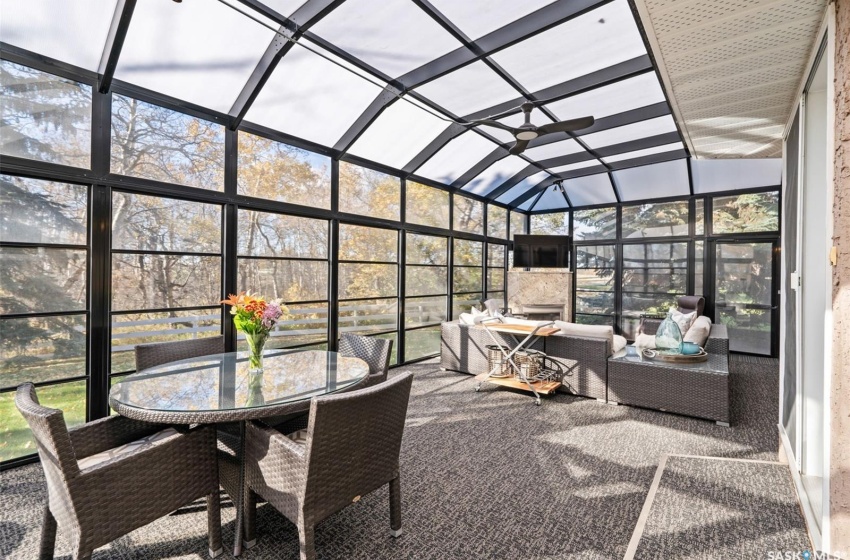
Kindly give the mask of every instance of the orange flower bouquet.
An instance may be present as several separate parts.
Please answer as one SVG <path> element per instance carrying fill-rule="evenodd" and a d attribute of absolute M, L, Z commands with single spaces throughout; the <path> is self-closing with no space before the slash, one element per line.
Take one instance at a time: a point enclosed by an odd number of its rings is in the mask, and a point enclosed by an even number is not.
<path fill-rule="evenodd" d="M 271 331 L 280 319 L 288 313 L 288 309 L 278 300 L 266 301 L 263 297 L 244 292 L 230 296 L 220 302 L 231 306 L 231 312 L 236 330 L 244 333 L 250 349 L 249 364 L 249 369 L 253 371 L 262 371 L 262 359 L 263 349 Z"/>

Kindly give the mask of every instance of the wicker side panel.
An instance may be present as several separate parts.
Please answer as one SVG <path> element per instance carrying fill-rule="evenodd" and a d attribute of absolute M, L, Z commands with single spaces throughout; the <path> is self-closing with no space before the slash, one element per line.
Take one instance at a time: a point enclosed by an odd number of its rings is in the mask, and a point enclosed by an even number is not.
<path fill-rule="evenodd" d="M 162 343 L 140 344 L 135 347 L 136 370 L 140 371 L 166 363 L 179 360 L 222 353 L 225 351 L 224 337 L 220 335 L 209 337 Z"/>
<path fill-rule="evenodd" d="M 562 385 L 559 390 L 569 393 L 603 400 L 607 399 L 608 369 L 608 358 L 610 351 L 607 339 L 554 335 L 545 339 L 545 352 L 548 357 L 547 366 L 556 368 L 560 372 Z"/>
<path fill-rule="evenodd" d="M 707 341 L 705 347 L 706 352 L 713 354 L 729 355 L 729 343 L 727 327 L 721 324 L 713 324 Z"/>
<path fill-rule="evenodd" d="M 475 375 L 488 372 L 488 363 L 486 345 L 493 345 L 493 340 L 484 328 L 451 322 L 441 324 L 441 368 Z M 491 331 L 496 341 L 500 344 L 513 348 L 524 339 L 525 335 L 512 335 L 505 333 Z M 539 336 L 528 348 L 544 352 L 544 338 Z"/>
<path fill-rule="evenodd" d="M 175 437 L 173 440 L 117 462 L 94 469 L 75 479 L 71 489 L 80 526 L 80 550 L 91 551 L 204 496 L 218 491 L 218 474 L 215 458 L 215 432 L 213 427 L 200 427 Z"/>
<path fill-rule="evenodd" d="M 724 374 L 654 366 L 649 364 L 613 361 L 608 364 L 608 397 L 610 401 L 729 423 L 730 419 L 729 412 L 729 374 Z"/>

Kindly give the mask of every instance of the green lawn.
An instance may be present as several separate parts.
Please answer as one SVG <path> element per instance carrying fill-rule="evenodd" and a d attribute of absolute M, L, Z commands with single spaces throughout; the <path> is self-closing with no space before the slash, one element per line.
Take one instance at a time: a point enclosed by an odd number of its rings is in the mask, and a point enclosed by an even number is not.
<path fill-rule="evenodd" d="M 15 391 L 0 393 L 0 462 L 36 452 L 35 446 L 25 421 L 15 407 L 14 402 Z M 43 405 L 53 408 L 58 408 L 64 411 L 66 422 L 72 426 L 85 422 L 86 386 L 86 381 L 76 381 L 38 389 L 39 400 Z"/>
<path fill-rule="evenodd" d="M 14 406 L 14 391 L 0 393 L 0 462 L 37 452 L 25 421 Z M 71 426 L 85 422 L 86 406 L 86 381 L 77 381 L 39 388 L 38 393 L 40 402 L 46 406 L 64 410 L 66 422 Z M 406 351 L 408 358 L 412 359 L 439 352 L 439 326 L 416 330 L 406 332 Z M 392 363 L 396 363 L 397 342 L 393 348 Z M 396 340 L 395 333 L 380 336 Z M 132 368 L 131 360 L 126 362 L 123 366 Z M 22 375 L 18 381 L 27 380 Z M 131 359 L 133 353 L 126 353 Z M 323 349 L 326 345 L 316 345 Z"/>

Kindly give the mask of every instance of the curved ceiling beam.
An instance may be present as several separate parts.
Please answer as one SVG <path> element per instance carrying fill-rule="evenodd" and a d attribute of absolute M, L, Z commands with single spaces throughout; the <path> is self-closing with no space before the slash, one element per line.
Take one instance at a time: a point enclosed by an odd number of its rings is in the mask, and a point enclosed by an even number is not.
<path fill-rule="evenodd" d="M 508 149 L 499 146 L 470 169 L 454 181 L 450 186 L 455 189 L 459 189 L 479 175 L 496 162 L 509 155 Z"/>
<path fill-rule="evenodd" d="M 615 83 L 653 70 L 650 58 L 645 55 L 632 59 L 533 93 L 530 97 L 555 101 Z M 451 132 L 455 133 L 450 137 L 441 137 L 442 143 L 431 142 L 404 167 L 405 172 L 412 173 L 432 157 L 451 140 L 463 133 L 467 128 L 450 127 L 444 134 Z M 519 105 L 528 99 L 519 97 L 511 101 L 502 103 L 463 117 L 467 121 L 485 118 L 489 116 L 505 113 L 520 112 Z M 543 145 L 568 138 L 559 133 L 538 138 L 531 142 L 529 147 Z M 614 119 L 594 126 L 594 131 L 613 126 L 619 126 Z M 664 102 L 665 112 L 669 114 L 669 109 Z"/>
<path fill-rule="evenodd" d="M 613 177 L 610 176 L 611 171 L 618 171 L 624 169 L 686 158 L 688 157 L 687 152 L 683 149 L 673 151 L 612 163 L 609 168 L 600 165 L 564 173 L 545 181 L 539 185 L 531 188 L 507 204 L 514 209 L 547 187 L 544 183 L 551 184 L 559 180 L 565 180 L 590 175 L 602 173 L 607 173 L 613 182 Z"/>
<path fill-rule="evenodd" d="M 649 72 L 654 70 L 651 59 L 647 54 L 637 57 L 555 85 L 536 91 L 531 95 L 535 98 L 549 103 L 557 101 Z M 521 112 L 520 105 L 527 100 L 521 96 L 513 99 L 470 114 L 462 117 L 466 120 L 472 120 L 483 119 L 493 115 L 507 115 Z"/>
<path fill-rule="evenodd" d="M 495 200 L 500 196 L 527 178 L 541 171 L 541 169 L 536 165 L 531 165 L 531 164 L 514 175 L 501 185 L 487 193 L 485 196 L 491 200 Z"/>
<path fill-rule="evenodd" d="M 453 51 L 399 77 L 390 83 L 399 90 L 399 94 L 407 92 L 428 82 L 476 61 L 484 59 L 490 66 L 494 65 L 485 58 L 491 53 L 533 36 L 612 0 L 559 0 L 486 35 L 473 42 L 426 0 L 414 0 L 418 7 L 434 20 L 463 45 Z M 386 96 L 382 91 L 349 129 L 335 147 L 343 152 L 347 151 L 351 146 L 386 108 L 398 99 L 398 95 Z M 419 154 L 414 160 L 428 161 Z"/>
<path fill-rule="evenodd" d="M 116 7 L 107 37 L 98 70 L 98 92 L 103 93 L 109 92 L 120 55 L 129 27 L 136 4 L 136 0 L 119 0 Z"/>
<path fill-rule="evenodd" d="M 557 0 L 557 1 L 485 35 L 470 43 L 472 47 L 460 47 L 402 76 L 398 79 L 410 88 L 418 87 L 428 82 L 483 58 L 488 55 L 531 37 L 583 14 L 588 11 L 610 2 L 612 0 Z M 419 6 L 425 5 L 420 1 Z"/>
<path fill-rule="evenodd" d="M 230 128 L 234 130 L 239 126 L 258 95 L 280 61 L 294 46 L 293 40 L 297 40 L 311 27 L 341 4 L 345 0 L 308 0 L 288 18 L 283 17 L 278 13 L 253 0 L 239 0 L 245 5 L 259 12 L 281 25 L 277 35 L 273 38 L 233 105 L 229 113 L 231 120 Z"/>

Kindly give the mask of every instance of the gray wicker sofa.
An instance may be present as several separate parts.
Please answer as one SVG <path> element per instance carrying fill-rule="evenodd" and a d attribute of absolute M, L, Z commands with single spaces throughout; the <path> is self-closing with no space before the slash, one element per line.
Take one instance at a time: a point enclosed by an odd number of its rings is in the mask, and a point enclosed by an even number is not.
<path fill-rule="evenodd" d="M 546 366 L 555 369 L 561 373 L 562 386 L 559 390 L 572 394 L 603 400 L 607 400 L 607 360 L 610 353 L 609 343 L 605 339 L 555 334 L 551 336 L 538 338 L 529 348 L 545 352 L 548 357 Z M 488 333 L 481 327 L 462 324 L 457 321 L 443 323 L 441 327 L 441 368 L 475 375 L 488 372 L 486 345 L 494 344 Z M 495 332 L 493 334 L 500 343 L 513 347 L 517 343 L 511 335 Z"/>

